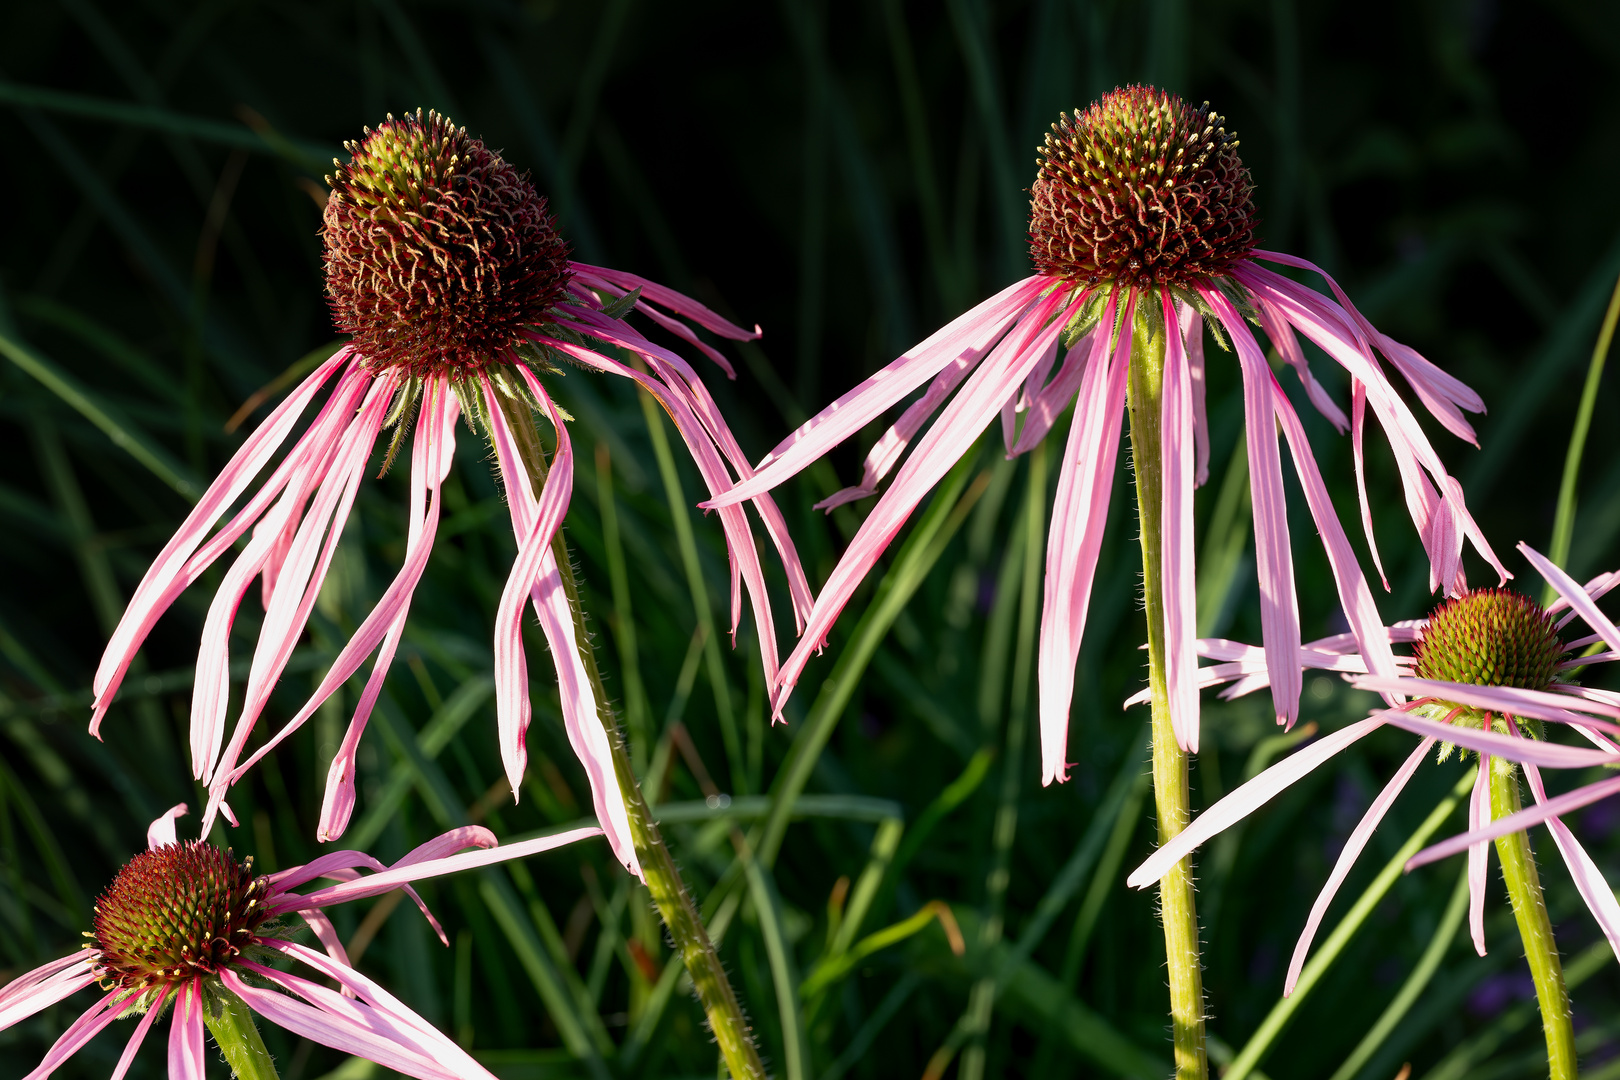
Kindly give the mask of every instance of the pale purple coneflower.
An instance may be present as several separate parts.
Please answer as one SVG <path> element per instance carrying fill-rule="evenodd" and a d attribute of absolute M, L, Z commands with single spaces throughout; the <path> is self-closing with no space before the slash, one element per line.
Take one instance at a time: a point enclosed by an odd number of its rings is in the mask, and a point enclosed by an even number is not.
<path fill-rule="evenodd" d="M 634 275 L 574 262 L 533 184 L 479 140 L 436 114 L 417 112 L 347 145 L 353 160 L 338 164 L 323 219 L 327 289 L 335 323 L 353 339 L 298 386 L 244 443 L 149 569 L 113 634 L 94 680 L 96 732 L 131 661 L 160 614 L 211 565 L 252 532 L 215 594 L 203 630 L 190 716 L 194 774 L 211 788 L 205 833 L 229 784 L 301 724 L 375 652 L 379 654 L 331 768 L 317 836 L 324 842 L 342 835 L 354 807 L 354 754 L 406 624 L 410 601 L 430 556 L 460 415 L 488 434 L 520 550 L 500 601 L 494 644 L 500 748 L 514 797 L 521 786 L 530 709 L 521 628 L 526 598 L 533 604 L 555 664 L 567 736 L 588 775 L 594 807 L 621 864 L 639 872 L 592 683 L 584 669 L 551 543 L 571 498 L 573 459 L 565 419 L 540 378 L 566 363 L 631 379 L 653 395 L 672 418 L 712 494 L 753 473 L 701 379 L 680 356 L 650 341 L 622 320 L 633 311 L 703 352 L 732 375 L 727 361 L 675 315 L 736 341 L 757 338 L 688 297 Z M 407 547 L 401 569 L 299 711 L 245 763 L 245 744 L 310 617 L 357 491 L 384 428 L 395 427 L 384 468 L 402 445 L 414 417 Z M 733 635 L 747 588 L 767 678 L 774 681 L 778 660 L 770 605 L 750 524 L 739 505 L 720 513 L 731 559 Z M 255 578 L 261 578 L 265 613 L 238 718 L 228 743 L 229 639 L 238 607 Z M 763 493 L 752 500 L 785 566 L 798 626 L 810 608 L 810 592 L 779 510 Z M 519 451 L 535 412 L 548 420 L 557 441 L 542 489 L 534 490 Z M 327 387 L 326 400 L 266 479 L 253 486 Z M 217 532 L 213 527 L 249 492 L 250 496 Z M 639 368 L 619 359 L 621 349 L 639 358 Z"/>
<path fill-rule="evenodd" d="M 1381 672 L 1395 673 L 1375 604 L 1324 486 L 1304 430 L 1248 325 L 1254 320 L 1301 379 L 1313 405 L 1352 439 L 1364 530 L 1377 561 L 1362 466 L 1363 421 L 1368 406 L 1388 435 L 1411 513 L 1430 559 L 1432 585 L 1451 593 L 1463 587 L 1460 553 L 1465 536 L 1507 578 L 1466 509 L 1463 496 L 1377 358 L 1383 355 L 1443 427 L 1474 442 L 1464 411 L 1483 411 L 1475 392 L 1369 324 L 1328 274 L 1304 259 L 1256 249 L 1251 181 L 1219 116 L 1155 88 L 1131 87 L 1110 92 L 1086 111 L 1063 116 L 1045 140 L 1032 192 L 1031 255 L 1036 271 L 953 321 L 807 421 L 758 464 L 755 475 L 704 506 L 725 507 L 776 487 L 926 383 L 928 389 L 873 446 L 860 484 L 823 501 L 824 508 L 874 494 L 930 417 L 944 406 L 853 538 L 816 600 L 804 637 L 782 666 L 774 701 L 777 715 L 813 650 L 824 648 L 830 627 L 918 503 L 1000 414 L 1008 455 L 1026 453 L 1043 439 L 1072 401 L 1074 410 L 1057 486 L 1048 546 L 1039 663 L 1043 782 L 1064 778 L 1073 677 L 1111 493 L 1133 354 L 1132 332 L 1163 336 L 1162 479 L 1164 533 L 1161 552 L 1169 699 L 1177 740 L 1187 751 L 1198 748 L 1192 492 L 1209 474 L 1202 329 L 1234 348 L 1242 376 L 1264 639 L 1279 721 L 1296 719 L 1303 662 L 1277 428 L 1280 422 L 1351 626 Z M 1348 418 L 1312 376 L 1296 330 L 1344 367 L 1351 386 Z M 1268 269 L 1266 263 L 1315 272 L 1327 282 L 1337 301 Z"/>
<path fill-rule="evenodd" d="M 0 988 L 0 1031 L 96 983 L 104 993 L 58 1038 L 26 1080 L 43 1080 L 118 1018 L 141 1016 L 111 1076 L 121 1080 L 157 1018 L 172 1009 L 167 1061 L 171 1080 L 204 1080 L 204 1031 L 238 1000 L 254 1013 L 299 1036 L 423 1080 L 494 1080 L 470 1055 L 388 991 L 353 967 L 325 909 L 335 904 L 404 889 L 425 915 L 444 944 L 449 940 L 410 883 L 543 852 L 601 832 L 593 827 L 503 846 L 483 827 L 466 826 L 444 833 L 387 866 L 361 851 L 334 851 L 307 864 L 260 876 L 252 873 L 252 858 L 244 861 L 202 840 L 179 842 L 174 819 L 186 811 L 183 803 L 151 823 L 147 850 L 129 860 L 98 900 L 86 948 L 19 976 Z M 306 926 L 323 950 L 290 940 Z M 307 977 L 272 965 L 294 960 L 313 974 Z M 336 883 L 301 893 L 293 890 L 322 878 Z"/>
<path fill-rule="evenodd" d="M 1595 602 L 1620 583 L 1620 571 L 1601 574 L 1583 586 L 1522 542 L 1518 548 L 1560 595 L 1546 610 L 1521 594 L 1503 589 L 1478 589 L 1445 602 L 1428 618 L 1387 627 L 1385 642 L 1415 644 L 1414 655 L 1397 657 L 1398 676 L 1375 674 L 1350 633 L 1307 644 L 1301 654 L 1306 667 L 1343 673 L 1354 685 L 1400 702 L 1310 743 L 1220 799 L 1128 876 L 1128 885 L 1144 889 L 1203 843 L 1240 821 L 1357 741 L 1390 724 L 1422 737 L 1353 830 L 1313 906 L 1293 955 L 1283 992 L 1292 992 L 1325 912 L 1375 830 L 1431 749 L 1440 744 L 1444 761 L 1454 746 L 1477 752 L 1480 764 L 1468 810 L 1468 832 L 1419 853 L 1408 864 L 1409 869 L 1467 849 L 1471 932 L 1477 952 L 1485 954 L 1483 906 L 1489 840 L 1545 821 L 1580 893 L 1620 957 L 1620 905 L 1595 864 L 1558 815 L 1620 791 L 1620 780 L 1606 780 L 1549 800 L 1538 769 L 1620 765 L 1620 694 L 1568 681 L 1571 670 L 1620 659 L 1620 630 Z M 1264 687 L 1270 675 L 1263 649 L 1219 639 L 1202 639 L 1198 654 L 1218 662 L 1198 671 L 1199 686 L 1230 684 L 1221 697 L 1234 698 Z M 1492 756 L 1521 764 L 1537 805 L 1492 822 L 1488 790 Z M 1590 748 L 1554 744 L 1523 729 L 1528 724 L 1563 724 L 1594 745 Z M 1578 618 L 1592 631 L 1564 642 L 1559 632 Z M 1608 650 L 1583 656 L 1587 646 L 1604 642 Z"/>

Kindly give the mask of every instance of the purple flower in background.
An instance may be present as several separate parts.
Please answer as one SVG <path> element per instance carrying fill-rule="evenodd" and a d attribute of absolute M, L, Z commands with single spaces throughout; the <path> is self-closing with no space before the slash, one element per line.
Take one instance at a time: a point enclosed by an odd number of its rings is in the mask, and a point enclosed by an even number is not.
<path fill-rule="evenodd" d="M 315 712 L 375 652 L 377 659 L 331 769 L 317 835 L 323 842 L 341 836 L 353 812 L 355 752 L 403 632 L 413 593 L 427 565 L 441 511 L 441 486 L 452 464 L 458 415 L 487 433 L 504 487 L 519 552 L 501 598 L 494 641 L 500 749 L 515 798 L 524 771 L 530 707 L 521 625 L 527 601 L 537 614 L 555 665 L 567 735 L 588 776 L 595 810 L 621 864 L 639 872 L 595 694 L 578 655 L 575 627 L 551 547 L 573 490 L 573 457 L 565 420 L 539 377 L 568 364 L 632 379 L 655 397 L 672 418 L 712 494 L 753 473 L 697 373 L 679 356 L 651 342 L 621 320 L 633 310 L 707 355 L 731 375 L 729 364 L 676 315 L 732 340 L 757 338 L 679 293 L 631 274 L 572 262 L 541 197 L 525 177 L 482 143 L 437 114 L 417 112 L 347 145 L 353 160 L 338 166 L 325 212 L 326 272 L 334 320 L 353 340 L 300 384 L 242 446 L 147 572 L 111 638 L 95 678 L 94 734 L 138 649 L 160 615 L 205 571 L 247 537 L 214 597 L 203 629 L 191 713 L 191 751 L 195 776 L 211 786 L 204 835 L 231 783 Z M 315 604 L 360 484 L 384 428 L 394 427 L 384 469 L 401 447 L 414 419 L 408 536 L 403 566 L 300 711 L 244 763 L 242 754 Z M 733 634 L 745 589 L 751 601 L 767 681 L 778 673 L 775 631 L 759 558 L 743 507 L 730 506 L 719 514 L 731 556 Z M 225 743 L 230 691 L 228 642 L 239 605 L 256 577 L 261 579 L 265 612 L 235 728 Z M 798 626 L 810 610 L 810 591 L 780 513 L 766 494 L 751 499 L 786 568 Z M 544 416 L 557 436 L 545 483 L 535 491 L 519 452 L 536 413 Z M 294 440 L 298 420 L 330 385 L 316 416 Z M 289 439 L 293 444 L 264 480 L 258 479 Z M 214 526 L 251 491 L 245 503 L 217 531 Z M 621 361 L 620 349 L 636 356 L 642 368 Z"/>
<path fill-rule="evenodd" d="M 1328 906 L 1388 810 L 1431 750 L 1439 745 L 1443 761 L 1457 747 L 1478 752 L 1481 761 L 1469 807 L 1469 831 L 1419 852 L 1406 864 L 1408 869 L 1467 851 L 1471 934 L 1478 953 L 1485 954 L 1483 913 L 1488 841 L 1545 822 L 1582 897 L 1620 958 L 1620 904 L 1597 866 L 1560 816 L 1620 792 L 1620 777 L 1602 780 L 1553 798 L 1547 795 L 1540 768 L 1620 767 L 1620 693 L 1578 685 L 1567 678 L 1575 668 L 1620 660 L 1620 630 L 1595 602 L 1620 583 L 1620 571 L 1601 574 L 1582 586 L 1525 543 L 1518 548 L 1560 595 L 1546 610 L 1528 598 L 1505 589 L 1477 589 L 1444 603 L 1427 619 L 1389 626 L 1384 641 L 1415 644 L 1413 656 L 1396 658 L 1399 675 L 1370 674 L 1371 664 L 1348 633 L 1309 643 L 1300 652 L 1306 666 L 1344 673 L 1357 687 L 1382 693 L 1391 705 L 1305 746 L 1216 802 L 1133 872 L 1126 882 L 1137 889 L 1152 885 L 1171 866 L 1367 735 L 1389 724 L 1420 735 L 1420 741 L 1360 819 L 1317 898 L 1296 947 L 1284 990 L 1291 993 Z M 1199 670 L 1199 686 L 1231 684 L 1221 695 L 1229 699 L 1265 687 L 1269 678 L 1268 658 L 1262 649 L 1219 639 L 1202 639 L 1198 653 L 1218 662 Z M 1493 756 L 1521 764 L 1536 805 L 1492 821 L 1489 787 Z M 1549 742 L 1524 726 L 1561 724 L 1593 745 L 1580 748 Z M 1559 634 L 1577 618 L 1591 630 L 1566 642 Z M 1586 648 L 1601 643 L 1608 649 L 1586 656 Z"/>
<path fill-rule="evenodd" d="M 358 851 L 331 851 L 308 864 L 257 877 L 250 864 L 204 841 L 177 841 L 175 819 L 187 810 L 183 803 L 151 823 L 147 849 L 124 866 L 97 902 L 88 947 L 26 973 L 0 988 L 0 1031 L 96 983 L 103 993 L 59 1038 L 25 1080 L 42 1080 L 117 1019 L 141 1016 L 111 1077 L 121 1080 L 157 1018 L 172 1008 L 168 1052 L 170 1080 L 204 1080 L 204 1028 L 238 1000 L 254 1013 L 302 1037 L 422 1080 L 494 1080 L 487 1070 L 388 991 L 352 967 L 325 909 L 335 904 L 405 889 L 447 945 L 445 934 L 409 883 L 546 851 L 601 832 L 588 828 L 501 847 L 491 832 L 478 826 L 458 827 L 418 847 L 389 867 Z M 323 952 L 290 940 L 302 921 L 322 947 Z M 293 960 L 313 973 L 313 978 L 270 965 Z M 321 877 L 336 883 L 305 892 L 293 891 Z"/>
<path fill-rule="evenodd" d="M 806 633 L 781 668 L 775 695 L 777 716 L 813 651 L 824 647 L 833 622 L 919 503 L 999 414 L 1009 456 L 1036 447 L 1072 403 L 1073 416 L 1061 465 L 1049 535 L 1039 656 L 1043 781 L 1065 778 L 1069 703 L 1111 491 L 1130 377 L 1144 347 L 1163 351 L 1162 562 L 1169 697 L 1178 741 L 1188 751 L 1198 748 L 1192 492 L 1209 472 L 1203 328 L 1235 352 L 1243 381 L 1264 640 L 1278 720 L 1296 719 L 1303 664 L 1277 428 L 1281 428 L 1333 568 L 1343 609 L 1375 672 L 1396 673 L 1372 596 L 1329 498 L 1302 426 L 1250 327 L 1254 321 L 1301 379 L 1313 405 L 1352 438 L 1364 529 L 1373 542 L 1362 468 L 1363 421 L 1369 407 L 1390 440 L 1408 505 L 1430 559 L 1432 584 L 1450 593 L 1463 587 L 1459 552 L 1466 536 L 1499 571 L 1500 565 L 1466 510 L 1460 486 L 1447 472 L 1379 360 L 1392 365 L 1432 415 L 1459 438 L 1475 439 L 1463 412 L 1484 408 L 1475 392 L 1369 324 L 1328 275 L 1304 259 L 1256 249 L 1252 184 L 1220 116 L 1159 90 L 1135 86 L 1110 92 L 1086 111 L 1063 116 L 1046 138 L 1032 194 L 1031 252 L 1036 271 L 961 316 L 828 406 L 762 459 L 755 475 L 705 505 L 726 508 L 782 483 L 921 387 L 928 387 L 871 449 L 860 484 L 824 500 L 827 507 L 876 494 L 889 472 L 899 469 L 830 575 L 811 612 Z M 1352 391 L 1348 418 L 1313 377 L 1295 331 L 1314 342 L 1347 371 Z M 1309 270 L 1326 279 L 1336 301 L 1283 277 L 1271 265 Z"/>

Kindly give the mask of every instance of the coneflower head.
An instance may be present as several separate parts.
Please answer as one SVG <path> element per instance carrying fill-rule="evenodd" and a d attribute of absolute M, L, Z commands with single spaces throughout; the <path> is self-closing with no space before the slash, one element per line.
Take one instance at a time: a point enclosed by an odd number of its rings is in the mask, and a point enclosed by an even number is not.
<path fill-rule="evenodd" d="M 263 902 L 270 887 L 264 878 L 252 875 L 251 860 L 238 864 L 231 854 L 200 840 L 157 847 L 140 853 L 122 868 L 95 906 L 93 941 L 97 974 L 105 987 L 119 986 L 134 991 L 216 972 L 258 941 L 257 932 L 269 917 Z"/>
<path fill-rule="evenodd" d="M 1177 96 L 1152 87 L 1132 86 L 1111 91 L 1084 111 L 1061 115 L 1038 151 L 1039 172 L 1031 189 L 1030 254 L 1036 270 L 1080 285 L 1114 281 L 1128 286 L 1183 285 L 1223 274 L 1255 246 L 1251 177 L 1237 154 L 1238 141 L 1206 103 L 1195 108 Z"/>
<path fill-rule="evenodd" d="M 1553 683 L 1559 661 L 1565 650 L 1551 615 L 1531 598 L 1507 588 L 1482 588 L 1448 600 L 1434 611 L 1416 646 L 1414 656 L 1416 674 L 1422 678 L 1474 685 L 1543 690 Z"/>
<path fill-rule="evenodd" d="M 558 235 L 544 199 L 526 178 L 483 143 L 436 112 L 389 120 L 360 140 L 344 144 L 353 159 L 327 178 L 331 187 L 322 227 L 329 303 L 337 329 L 350 334 L 369 369 L 399 369 L 410 375 L 465 374 L 501 357 L 518 342 L 521 327 L 545 321 L 547 311 L 562 298 L 569 277 L 567 244 Z"/>

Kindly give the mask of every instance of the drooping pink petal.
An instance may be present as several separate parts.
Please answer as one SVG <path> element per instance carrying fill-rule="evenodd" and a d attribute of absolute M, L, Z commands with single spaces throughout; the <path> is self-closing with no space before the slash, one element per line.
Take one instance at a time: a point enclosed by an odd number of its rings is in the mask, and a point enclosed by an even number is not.
<path fill-rule="evenodd" d="M 659 305 L 725 338 L 744 341 L 759 339 L 761 332 L 758 325 L 750 332 L 727 320 L 699 302 L 673 289 L 628 272 L 571 261 L 570 266 L 577 280 L 587 283 L 598 281 L 616 287 L 622 294 L 640 287 L 642 299 Z"/>
<path fill-rule="evenodd" d="M 969 449 L 999 411 L 1000 404 L 1019 387 L 1050 340 L 1063 330 L 1061 294 L 1053 294 L 1034 305 L 977 369 L 907 459 L 892 484 L 867 517 L 822 588 L 804 635 L 780 670 L 773 702 L 773 714 L 780 717 L 787 697 L 813 652 L 824 647 L 833 622 L 923 497 Z"/>
<path fill-rule="evenodd" d="M 130 991 L 118 986 L 108 993 L 73 1022 L 54 1043 L 36 1068 L 26 1076 L 23 1080 L 44 1080 L 108 1026 L 119 1015 L 130 996 Z"/>
<path fill-rule="evenodd" d="M 1307 360 L 1292 329 L 1280 313 L 1268 302 L 1257 299 L 1256 308 L 1262 327 L 1286 363 L 1295 370 L 1313 406 L 1342 434 L 1348 429 L 1349 422 L 1342 411 L 1312 374 Z"/>
<path fill-rule="evenodd" d="M 1038 391 L 1027 408 L 1024 423 L 1012 451 L 1013 456 L 1019 456 L 1033 449 L 1049 432 L 1063 412 L 1075 398 L 1093 348 L 1095 330 L 1083 337 L 1067 350 L 1063 363 L 1052 380 Z"/>
<path fill-rule="evenodd" d="M 1234 343 L 1243 375 L 1246 430 L 1261 607 L 1262 639 L 1266 649 L 1273 701 L 1278 722 L 1290 728 L 1297 721 L 1302 678 L 1298 657 L 1300 642 L 1299 619 L 1275 417 L 1272 374 L 1247 325 L 1222 293 L 1207 286 L 1200 290 Z"/>
<path fill-rule="evenodd" d="M 147 840 L 149 849 L 177 843 L 176 819 L 188 813 L 188 806 L 184 801 L 175 805 L 150 823 L 147 833 Z"/>
<path fill-rule="evenodd" d="M 1364 453 L 1364 439 L 1366 388 L 1359 380 L 1352 379 L 1352 437 L 1354 469 L 1361 519 L 1368 548 L 1385 591 L 1389 592 L 1390 588 L 1373 531 L 1370 505 L 1366 485 Z"/>
<path fill-rule="evenodd" d="M 1620 650 L 1620 628 L 1598 608 L 1592 596 L 1564 571 L 1530 546 L 1522 542 L 1516 547 L 1581 618 L 1608 643 L 1611 649 Z"/>
<path fill-rule="evenodd" d="M 1038 275 L 1019 281 L 968 311 L 849 391 L 797 429 L 760 462 L 753 477 L 705 504 L 706 508 L 729 505 L 780 485 L 893 406 L 965 353 L 984 350 L 1002 336 L 1014 322 L 1027 315 L 1028 306 L 1054 282 Z M 998 412 L 1003 397 L 995 402 Z M 1028 373 L 1022 370 L 1018 382 Z"/>
<path fill-rule="evenodd" d="M 120 1056 L 109 1080 L 121 1080 L 127 1073 L 139 1049 L 143 1043 L 153 1023 L 162 1012 L 165 1001 L 171 992 L 167 986 L 159 990 L 155 999 L 142 1017 Z"/>
<path fill-rule="evenodd" d="M 465 1075 L 488 1076 L 487 1072 L 468 1073 L 454 1072 L 438 1063 L 429 1053 L 416 1045 L 409 1032 L 389 1023 L 374 1010 L 305 980 L 297 980 L 307 997 L 319 1000 L 323 1007 L 307 1004 L 288 995 L 250 985 L 229 968 L 220 973 L 226 988 L 241 997 L 252 1010 L 294 1034 L 423 1080 L 444 1080 Z M 296 978 L 264 967 L 259 973 L 268 980 L 285 985 Z M 250 970 L 261 968 L 258 964 L 244 964 Z M 338 1002 L 352 1007 L 346 1011 Z"/>
<path fill-rule="evenodd" d="M 1116 344 L 1109 339 L 1116 322 L 1116 297 L 1110 297 L 1098 332 L 1093 335 L 1060 468 L 1047 543 L 1042 615 L 1037 658 L 1043 786 L 1067 778 L 1066 746 L 1075 667 L 1088 614 L 1090 593 L 1108 512 L 1122 425 L 1130 362 L 1131 334 L 1122 331 Z M 1131 326 L 1129 316 L 1121 325 Z"/>
<path fill-rule="evenodd" d="M 1196 474 L 1195 485 L 1201 487 L 1208 481 L 1210 462 L 1209 434 L 1206 403 L 1207 380 L 1203 339 L 1203 320 L 1199 312 L 1190 305 L 1177 302 L 1178 319 L 1185 350 L 1191 384 L 1194 427 Z"/>
<path fill-rule="evenodd" d="M 1405 868 L 1410 871 L 1455 855 L 1473 844 L 1489 841 L 1501 836 L 1526 830 L 1553 817 L 1563 815 L 1620 793 L 1620 776 L 1583 786 L 1551 799 L 1538 799 L 1536 804 L 1495 820 L 1483 827 L 1456 835 L 1422 850 L 1409 859 Z M 1536 766 L 1526 765 L 1527 770 Z"/>
<path fill-rule="evenodd" d="M 1127 879 L 1128 886 L 1140 889 L 1154 884 L 1177 863 L 1209 839 L 1245 818 L 1341 751 L 1385 724 L 1387 717 L 1379 716 L 1356 722 L 1312 742 L 1262 772 L 1204 811 L 1185 830 L 1143 862 Z"/>
<path fill-rule="evenodd" d="M 1424 739 L 1405 761 L 1364 814 L 1346 842 L 1327 881 L 1319 892 L 1292 956 L 1284 987 L 1284 997 L 1291 995 L 1298 981 L 1315 934 L 1339 889 L 1370 840 L 1373 833 L 1434 744 L 1434 739 Z"/>
<path fill-rule="evenodd" d="M 1397 673 L 1395 658 L 1390 646 L 1391 635 L 1384 626 L 1369 587 L 1336 513 L 1302 425 L 1292 405 L 1274 382 L 1273 397 L 1277 417 L 1289 446 L 1299 479 L 1333 571 L 1341 606 L 1351 627 L 1355 642 L 1368 669 L 1381 675 L 1395 677 Z"/>
<path fill-rule="evenodd" d="M 1620 570 L 1598 574 L 1581 588 L 1594 601 L 1600 598 L 1617 585 L 1620 585 Z M 1561 629 L 1579 615 L 1570 609 L 1569 601 L 1560 594 L 1545 608 L 1549 614 L 1566 611 L 1555 625 Z M 1572 643 L 1572 647 L 1576 647 L 1576 643 Z"/>
<path fill-rule="evenodd" d="M 0 1030 L 4 1030 L 73 994 L 97 980 L 86 954 L 81 951 L 50 962 L 17 977 L 0 989 Z"/>
<path fill-rule="evenodd" d="M 168 1052 L 169 1080 L 206 1080 L 204 1049 L 204 1004 L 199 980 L 192 980 L 180 986 L 177 992 L 171 1025 Z"/>
<path fill-rule="evenodd" d="M 1620 901 L 1592 858 L 1557 814 L 1548 815 L 1546 823 L 1580 893 L 1618 958 L 1620 958 Z M 1538 770 L 1532 765 L 1525 765 L 1525 772 L 1538 807 L 1550 803 Z"/>
<path fill-rule="evenodd" d="M 1179 745 L 1188 752 L 1196 753 L 1199 745 L 1199 694 L 1195 684 L 1197 623 L 1194 536 L 1194 451 L 1191 377 L 1175 312 L 1168 292 L 1161 297 L 1167 336 L 1163 371 L 1161 441 L 1162 483 L 1160 575 L 1164 612 L 1166 687 L 1171 720 Z"/>
<path fill-rule="evenodd" d="M 1598 702 L 1572 701 L 1569 696 L 1515 687 L 1480 686 L 1403 676 L 1372 675 L 1352 680 L 1358 688 L 1380 692 L 1432 697 L 1453 703 L 1559 723 L 1580 724 L 1606 723 L 1570 711 L 1570 707 L 1605 715 L 1620 716 L 1620 709 Z"/>
<path fill-rule="evenodd" d="M 1576 768 L 1620 764 L 1620 755 L 1598 749 L 1590 749 L 1515 737 L 1478 729 L 1441 723 L 1401 711 L 1392 710 L 1375 713 L 1391 724 L 1425 737 L 1431 737 L 1488 755 L 1498 755 L 1512 761 L 1558 768 Z"/>
<path fill-rule="evenodd" d="M 1470 933 L 1477 955 L 1484 957 L 1487 953 L 1484 925 L 1484 898 L 1488 865 L 1488 844 L 1480 842 L 1471 845 L 1468 850 L 1467 875 L 1470 893 L 1469 914 Z M 1469 831 L 1475 831 L 1489 821 L 1491 813 L 1489 783 L 1491 763 L 1489 754 L 1481 753 L 1469 808 Z"/>
<path fill-rule="evenodd" d="M 216 520 L 237 500 L 289 435 L 303 411 L 336 370 L 350 362 L 351 350 L 344 348 L 320 366 L 297 387 L 245 441 L 211 485 L 152 564 L 131 599 L 104 652 L 93 683 L 96 701 L 96 722 L 103 715 L 139 646 L 166 604 L 171 582 L 179 575 Z"/>
<path fill-rule="evenodd" d="M 335 960 L 345 965 L 351 964 L 346 949 L 334 925 L 324 911 L 317 909 L 309 909 L 300 914 L 326 952 Z"/>

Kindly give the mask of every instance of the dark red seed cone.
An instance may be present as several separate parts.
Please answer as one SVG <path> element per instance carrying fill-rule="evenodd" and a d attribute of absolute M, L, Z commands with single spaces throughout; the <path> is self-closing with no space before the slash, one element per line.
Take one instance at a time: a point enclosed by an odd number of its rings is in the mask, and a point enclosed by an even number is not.
<path fill-rule="evenodd" d="M 548 310 L 563 298 L 569 277 L 567 245 L 557 233 L 545 200 L 527 179 L 481 141 L 434 112 L 389 120 L 359 141 L 346 144 L 353 161 L 338 165 L 325 211 L 323 233 L 329 303 L 337 329 L 350 334 L 370 370 L 398 369 L 409 375 L 466 374 L 503 357 L 520 339 L 521 328 L 545 321 Z"/>
<path fill-rule="evenodd" d="M 1036 270 L 1080 285 L 1112 281 L 1131 286 L 1184 285 L 1224 274 L 1254 248 L 1256 220 L 1250 176 L 1236 152 L 1238 143 L 1206 103 L 1195 108 L 1172 94 L 1147 86 L 1132 86 L 1109 92 L 1087 110 L 1061 116 L 1039 150 L 1039 172 L 1031 189 L 1030 254 Z"/>

